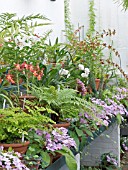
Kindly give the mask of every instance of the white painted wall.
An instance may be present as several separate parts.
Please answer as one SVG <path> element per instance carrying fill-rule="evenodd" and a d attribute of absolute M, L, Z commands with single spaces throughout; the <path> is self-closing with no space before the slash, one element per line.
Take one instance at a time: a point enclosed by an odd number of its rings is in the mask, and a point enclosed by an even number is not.
<path fill-rule="evenodd" d="M 54 1 L 46 0 L 0 0 L 0 13 L 6 12 L 17 13 L 18 16 L 41 13 L 47 17 L 52 21 L 53 25 L 49 26 L 47 26 L 47 29 L 53 29 L 53 32 L 50 38 L 54 41 L 58 36 L 60 40 L 60 41 L 64 41 L 65 39 L 63 31 L 65 26 L 64 21 L 64 0 L 58 0 Z M 124 70 L 128 73 L 128 37 L 127 39 L 128 31 L 128 11 L 124 12 L 123 10 L 122 12 L 122 7 L 117 4 L 115 4 L 113 0 L 95 0 L 95 6 L 97 18 L 96 21 L 97 21 L 96 26 L 96 30 L 101 30 L 110 28 L 112 29 L 116 29 L 117 34 L 114 38 L 114 45 L 120 53 L 121 54 L 122 66 Z M 88 19 L 89 21 L 88 12 L 88 0 L 70 0 L 71 14 L 71 20 L 74 25 L 75 28 L 78 28 L 78 25 L 84 25 L 84 29 L 81 33 L 81 37 L 83 37 L 88 27 Z M 118 63 L 118 58 L 117 61 Z"/>

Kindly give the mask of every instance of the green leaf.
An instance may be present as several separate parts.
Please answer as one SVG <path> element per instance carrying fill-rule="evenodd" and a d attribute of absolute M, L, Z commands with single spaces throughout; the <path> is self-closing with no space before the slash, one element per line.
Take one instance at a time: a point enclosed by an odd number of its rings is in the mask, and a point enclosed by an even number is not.
<path fill-rule="evenodd" d="M 49 154 L 46 152 L 43 151 L 39 154 L 41 154 L 42 160 L 42 165 L 41 163 L 42 168 L 44 168 L 48 166 L 50 164 L 51 160 Z"/>
<path fill-rule="evenodd" d="M 84 130 L 89 136 L 93 137 L 93 135 L 91 131 L 86 128 Z"/>
<path fill-rule="evenodd" d="M 76 127 L 75 128 L 76 132 L 79 137 L 83 136 L 83 134 L 84 134 L 82 130 L 81 130 Z"/>
<path fill-rule="evenodd" d="M 128 107 L 128 101 L 127 100 L 123 100 L 124 105 L 127 107 Z"/>
<path fill-rule="evenodd" d="M 67 154 L 65 154 L 65 158 L 67 166 L 68 166 L 69 170 L 77 170 L 77 164 L 75 159 L 69 155 Z"/>
<path fill-rule="evenodd" d="M 121 116 L 122 115 L 118 114 L 116 116 L 118 124 L 121 124 Z"/>
<path fill-rule="evenodd" d="M 6 95 L 2 94 L 0 94 L 0 96 L 1 96 L 7 100 L 11 106 L 12 107 L 13 107 L 13 103 L 11 101 Z"/>
<path fill-rule="evenodd" d="M 62 150 L 57 151 L 55 152 L 61 153 L 64 157 L 65 155 L 65 160 L 67 165 L 69 169 L 70 170 L 77 170 L 77 165 L 76 160 L 73 154 L 69 148 L 65 147 L 63 147 Z"/>
<path fill-rule="evenodd" d="M 79 149 L 81 152 L 83 150 L 87 141 L 87 139 L 85 135 L 83 136 L 82 136 Z"/>
<path fill-rule="evenodd" d="M 77 152 L 80 144 L 78 136 L 75 131 L 69 131 L 70 136 L 75 140 L 77 147 Z"/>

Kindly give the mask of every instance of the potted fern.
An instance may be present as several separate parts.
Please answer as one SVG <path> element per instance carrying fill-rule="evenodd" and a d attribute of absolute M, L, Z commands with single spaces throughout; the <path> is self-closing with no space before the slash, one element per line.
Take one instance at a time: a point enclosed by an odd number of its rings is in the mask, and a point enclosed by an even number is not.
<path fill-rule="evenodd" d="M 34 96 L 36 97 L 35 104 L 34 102 L 30 104 L 42 106 L 44 107 L 44 112 L 41 113 L 44 114 L 45 114 L 50 117 L 58 124 L 58 123 L 63 122 L 69 118 L 70 119 L 78 117 L 78 113 L 83 110 L 89 110 L 90 106 L 90 103 L 82 98 L 78 95 L 76 90 L 72 89 L 65 88 L 58 90 L 53 86 L 47 87 L 39 87 L 33 86 L 31 89 L 30 93 Z M 52 114 L 49 113 L 51 112 Z"/>

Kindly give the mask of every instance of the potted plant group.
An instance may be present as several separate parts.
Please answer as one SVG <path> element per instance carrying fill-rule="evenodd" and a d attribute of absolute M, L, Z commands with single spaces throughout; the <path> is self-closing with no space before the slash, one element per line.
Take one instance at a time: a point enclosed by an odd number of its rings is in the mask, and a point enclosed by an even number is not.
<path fill-rule="evenodd" d="M 31 128 L 36 129 L 42 129 L 46 128 L 47 129 L 46 125 L 51 122 L 52 123 L 54 122 L 49 118 L 40 114 L 41 113 L 37 111 L 30 114 L 25 113 L 21 108 L 14 108 L 14 107 L 12 108 L 0 109 L 0 116 L 1 114 L 0 121 L 0 146 L 4 146 L 4 149 L 9 149 L 7 148 L 12 147 L 14 150 L 23 154 L 25 153 L 30 142 L 27 140 L 28 132 Z"/>
<path fill-rule="evenodd" d="M 76 149 L 76 144 L 73 138 L 70 137 L 66 128 L 60 127 L 62 128 L 56 128 L 49 130 L 51 131 L 39 130 L 39 129 L 35 131 L 36 130 L 32 129 L 29 132 L 28 139 L 29 137 L 30 144 L 26 153 L 25 158 L 27 157 L 29 161 L 30 159 L 32 162 L 35 155 L 38 158 L 40 158 L 40 163 L 39 167 L 43 169 L 44 168 L 48 167 L 50 165 L 55 161 L 62 156 L 64 156 L 66 160 L 66 163 L 69 169 L 72 170 L 72 169 L 76 170 L 77 167 L 75 158 L 73 153 L 72 152 L 72 148 Z"/>
<path fill-rule="evenodd" d="M 31 89 L 30 93 L 34 96 L 36 97 L 37 103 L 35 100 L 35 104 L 36 103 L 41 106 L 41 104 L 44 108 L 44 112 L 42 113 L 50 117 L 54 122 L 59 123 L 65 122 L 68 118 L 70 119 L 78 117 L 79 112 L 82 110 L 91 110 L 91 105 L 89 101 L 87 101 L 83 98 L 77 94 L 77 90 L 76 90 L 69 88 L 56 89 L 54 86 L 46 87 L 43 86 L 41 87 L 32 86 Z M 50 113 L 51 110 L 51 115 Z"/>

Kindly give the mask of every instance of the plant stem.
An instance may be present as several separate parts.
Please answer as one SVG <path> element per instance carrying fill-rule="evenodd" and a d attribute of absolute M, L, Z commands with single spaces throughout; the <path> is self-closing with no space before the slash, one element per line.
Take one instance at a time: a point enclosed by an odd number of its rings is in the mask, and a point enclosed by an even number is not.
<path fill-rule="evenodd" d="M 19 76 L 17 72 L 16 77 L 17 84 L 17 88 L 18 96 L 20 94 L 19 81 Z"/>
<path fill-rule="evenodd" d="M 28 75 L 28 73 L 26 73 L 26 84 L 27 82 L 26 86 L 27 84 L 26 91 L 27 89 L 27 93 L 28 95 L 29 87 L 28 89 L 29 84 Z"/>

